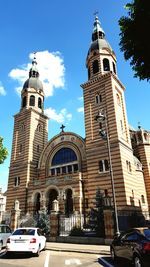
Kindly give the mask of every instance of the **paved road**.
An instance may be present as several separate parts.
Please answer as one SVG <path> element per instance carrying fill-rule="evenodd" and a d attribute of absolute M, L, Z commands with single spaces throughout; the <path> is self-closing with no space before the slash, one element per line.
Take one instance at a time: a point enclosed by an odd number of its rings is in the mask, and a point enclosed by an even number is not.
<path fill-rule="evenodd" d="M 103 265 L 99 262 L 100 256 L 101 255 L 84 253 L 71 252 L 55 251 L 45 250 L 47 251 L 42 251 L 39 257 L 34 257 L 22 255 L 18 255 L 8 256 L 4 253 L 3 252 L 0 256 L 0 267 L 67 267 L 65 266 L 72 267 L 82 266 L 87 267 L 102 267 Z"/>

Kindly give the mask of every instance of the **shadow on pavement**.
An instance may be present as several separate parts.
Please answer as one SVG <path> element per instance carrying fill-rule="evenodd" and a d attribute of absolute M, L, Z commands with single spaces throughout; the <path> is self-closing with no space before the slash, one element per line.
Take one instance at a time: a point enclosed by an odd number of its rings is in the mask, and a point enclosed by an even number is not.
<path fill-rule="evenodd" d="M 111 257 L 107 257 L 103 256 L 105 257 L 100 257 L 98 260 L 99 263 L 105 267 L 112 267 L 110 266 L 114 267 L 112 266 L 117 267 L 130 267 L 133 265 L 128 261 L 129 262 L 125 261 L 124 261 L 120 259 L 117 260 L 117 262 L 113 262 L 112 258 Z"/>
<path fill-rule="evenodd" d="M 29 253 L 22 253 L 8 252 L 4 252 L 1 256 L 1 258 L 12 259 L 19 259 L 17 258 L 21 259 L 34 257 L 33 254 Z"/>

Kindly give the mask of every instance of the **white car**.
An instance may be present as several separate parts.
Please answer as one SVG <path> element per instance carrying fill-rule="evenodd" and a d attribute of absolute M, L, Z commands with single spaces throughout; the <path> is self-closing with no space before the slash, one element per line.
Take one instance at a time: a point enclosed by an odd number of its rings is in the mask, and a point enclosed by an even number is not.
<path fill-rule="evenodd" d="M 11 234 L 11 230 L 9 226 L 4 224 L 0 224 L 0 252 L 2 248 L 5 247 L 6 247 L 6 243 L 8 238 Z"/>
<path fill-rule="evenodd" d="M 40 252 L 41 251 L 45 249 L 46 245 L 46 237 L 44 236 L 39 228 L 29 227 L 23 227 L 21 228 L 17 228 L 7 240 L 7 242 L 6 249 L 7 253 L 12 252 L 30 252 L 35 254 L 33 255 L 39 256 Z"/>

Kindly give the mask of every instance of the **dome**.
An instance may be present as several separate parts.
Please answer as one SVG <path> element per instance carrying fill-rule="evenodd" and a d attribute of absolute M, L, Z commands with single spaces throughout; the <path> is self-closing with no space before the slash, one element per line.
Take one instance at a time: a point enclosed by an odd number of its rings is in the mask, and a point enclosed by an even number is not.
<path fill-rule="evenodd" d="M 29 78 L 25 81 L 25 82 L 23 86 L 23 89 L 32 88 L 36 89 L 37 90 L 42 90 L 43 92 L 43 85 L 41 81 L 36 77 L 31 77 Z"/>
<path fill-rule="evenodd" d="M 112 51 L 112 49 L 110 45 L 109 44 L 106 39 L 98 39 L 92 42 L 88 52 L 88 56 L 92 51 L 99 50 L 99 52 L 101 48 L 102 49 L 106 48 Z"/>

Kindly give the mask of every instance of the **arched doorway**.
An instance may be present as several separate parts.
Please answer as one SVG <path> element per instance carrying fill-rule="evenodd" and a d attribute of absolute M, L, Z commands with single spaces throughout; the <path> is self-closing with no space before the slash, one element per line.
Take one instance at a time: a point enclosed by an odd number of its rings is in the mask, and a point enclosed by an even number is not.
<path fill-rule="evenodd" d="M 40 193 L 36 193 L 34 200 L 34 212 L 35 214 L 39 213 L 40 207 L 40 200 L 41 196 Z"/>
<path fill-rule="evenodd" d="M 53 208 L 53 202 L 55 199 L 56 201 L 58 197 L 58 193 L 56 189 L 50 189 L 47 194 L 47 213 L 50 214 L 50 213 Z"/>
<path fill-rule="evenodd" d="M 73 205 L 72 190 L 70 189 L 66 189 L 65 192 L 66 199 L 65 204 L 65 215 L 69 216 L 69 215 L 73 213 Z"/>

